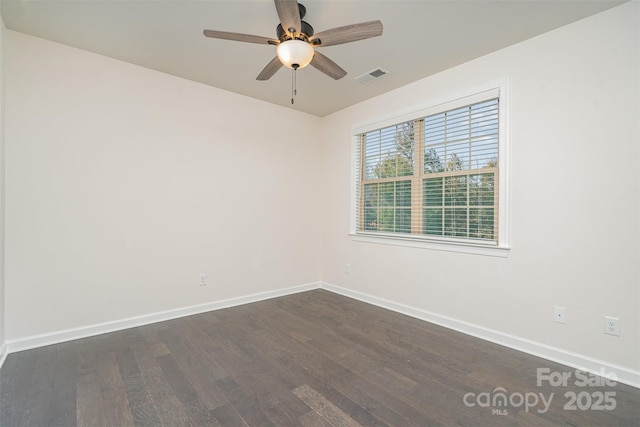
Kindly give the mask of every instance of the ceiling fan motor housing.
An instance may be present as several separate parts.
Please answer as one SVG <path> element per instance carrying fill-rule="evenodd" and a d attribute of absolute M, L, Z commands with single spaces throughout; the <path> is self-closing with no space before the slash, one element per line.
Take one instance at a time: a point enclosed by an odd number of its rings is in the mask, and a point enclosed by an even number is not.
<path fill-rule="evenodd" d="M 297 3 L 298 10 L 300 18 L 300 23 L 302 28 L 298 29 L 292 28 L 287 29 L 289 33 L 297 33 L 298 35 L 296 39 L 307 41 L 314 33 L 313 27 L 309 24 L 301 19 L 306 15 L 306 8 L 303 4 Z M 293 38 L 288 36 L 287 31 L 285 31 L 281 23 L 279 24 L 276 29 L 277 36 L 279 41 L 281 42 Z"/>
<path fill-rule="evenodd" d="M 305 21 L 301 21 L 301 27 L 302 27 L 298 33 L 300 33 L 299 39 L 307 41 L 309 37 L 313 36 L 314 32 L 313 27 Z M 287 33 L 284 29 L 280 23 L 276 29 L 277 37 L 281 42 L 286 40 L 290 38 Z"/>

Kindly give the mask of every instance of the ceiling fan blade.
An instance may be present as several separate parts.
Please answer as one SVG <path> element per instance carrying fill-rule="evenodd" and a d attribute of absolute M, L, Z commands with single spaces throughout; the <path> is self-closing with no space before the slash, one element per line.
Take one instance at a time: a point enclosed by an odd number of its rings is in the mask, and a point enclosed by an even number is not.
<path fill-rule="evenodd" d="M 203 32 L 206 37 L 244 42 L 262 44 L 278 44 L 280 41 L 265 37 L 246 34 L 227 32 L 221 31 L 211 30 L 205 29 Z"/>
<path fill-rule="evenodd" d="M 295 33 L 299 33 L 301 29 L 301 21 L 299 8 L 296 0 L 274 0 L 278 15 L 282 26 L 289 36 L 294 37 Z M 289 30 L 293 29 L 293 31 Z"/>
<path fill-rule="evenodd" d="M 330 59 L 324 55 L 316 51 L 312 60 L 310 64 L 320 71 L 331 77 L 336 80 L 340 79 L 348 73 Z"/>
<path fill-rule="evenodd" d="M 269 62 L 256 78 L 256 80 L 262 81 L 267 80 L 273 76 L 283 65 L 277 56 Z"/>
<path fill-rule="evenodd" d="M 370 38 L 382 35 L 383 29 L 382 21 L 376 20 L 334 28 L 316 34 L 309 40 L 314 46 L 323 47 L 347 43 Z"/>

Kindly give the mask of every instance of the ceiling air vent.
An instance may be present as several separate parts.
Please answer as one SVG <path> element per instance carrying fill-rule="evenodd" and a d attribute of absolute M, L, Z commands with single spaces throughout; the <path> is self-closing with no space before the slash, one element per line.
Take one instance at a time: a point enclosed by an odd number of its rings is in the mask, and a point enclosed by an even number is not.
<path fill-rule="evenodd" d="M 372 81 L 382 77 L 388 74 L 389 72 L 381 68 L 377 68 L 357 77 L 356 80 L 364 84 L 370 83 Z"/>

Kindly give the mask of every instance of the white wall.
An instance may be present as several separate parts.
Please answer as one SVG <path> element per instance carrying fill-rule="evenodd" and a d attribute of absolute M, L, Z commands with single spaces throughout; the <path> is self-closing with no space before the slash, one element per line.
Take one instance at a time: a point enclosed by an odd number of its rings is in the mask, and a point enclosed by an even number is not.
<path fill-rule="evenodd" d="M 319 230 L 314 225 L 320 222 L 318 191 L 318 118 L 19 33 L 7 30 L 6 191 L 6 335 L 7 341 L 309 283 L 319 280 Z M 209 286 L 198 287 L 198 274 L 209 273 Z"/>
<path fill-rule="evenodd" d="M 4 150 L 5 144 L 4 139 L 5 121 L 4 117 L 5 105 L 4 87 L 5 65 L 4 55 L 5 49 L 5 26 L 0 15 L 0 365 L 1 367 L 6 355 L 5 334 L 5 296 L 4 298 L 5 286 L 4 263 L 5 258 L 4 237 L 5 211 L 4 206 L 5 184 L 4 171 L 5 157 Z"/>
<path fill-rule="evenodd" d="M 379 299 L 383 299 L 508 336 L 516 337 L 520 342 L 532 342 L 624 368 L 640 376 L 639 259 L 639 75 L 639 2 L 632 2 L 438 74 L 327 117 L 324 124 L 325 189 L 326 221 L 323 233 L 323 281 Z M 504 76 L 511 78 L 511 217 L 512 247 L 508 259 L 356 242 L 349 239 L 350 134 L 352 125 L 481 85 Z M 621 317 L 622 337 L 603 334 L 603 315 Z M 553 305 L 567 307 L 567 325 L 552 322 Z M 344 265 L 349 263 L 352 273 L 344 274 Z"/>

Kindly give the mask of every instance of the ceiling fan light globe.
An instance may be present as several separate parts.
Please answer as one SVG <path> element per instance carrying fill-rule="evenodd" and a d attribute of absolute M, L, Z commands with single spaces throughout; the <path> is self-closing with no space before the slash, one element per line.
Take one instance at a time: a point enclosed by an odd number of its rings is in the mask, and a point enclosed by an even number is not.
<path fill-rule="evenodd" d="M 283 65 L 287 66 L 288 68 L 297 69 L 303 68 L 309 64 L 313 58 L 314 54 L 314 49 L 310 43 L 300 40 L 288 40 L 279 44 L 277 48 L 277 55 Z"/>

